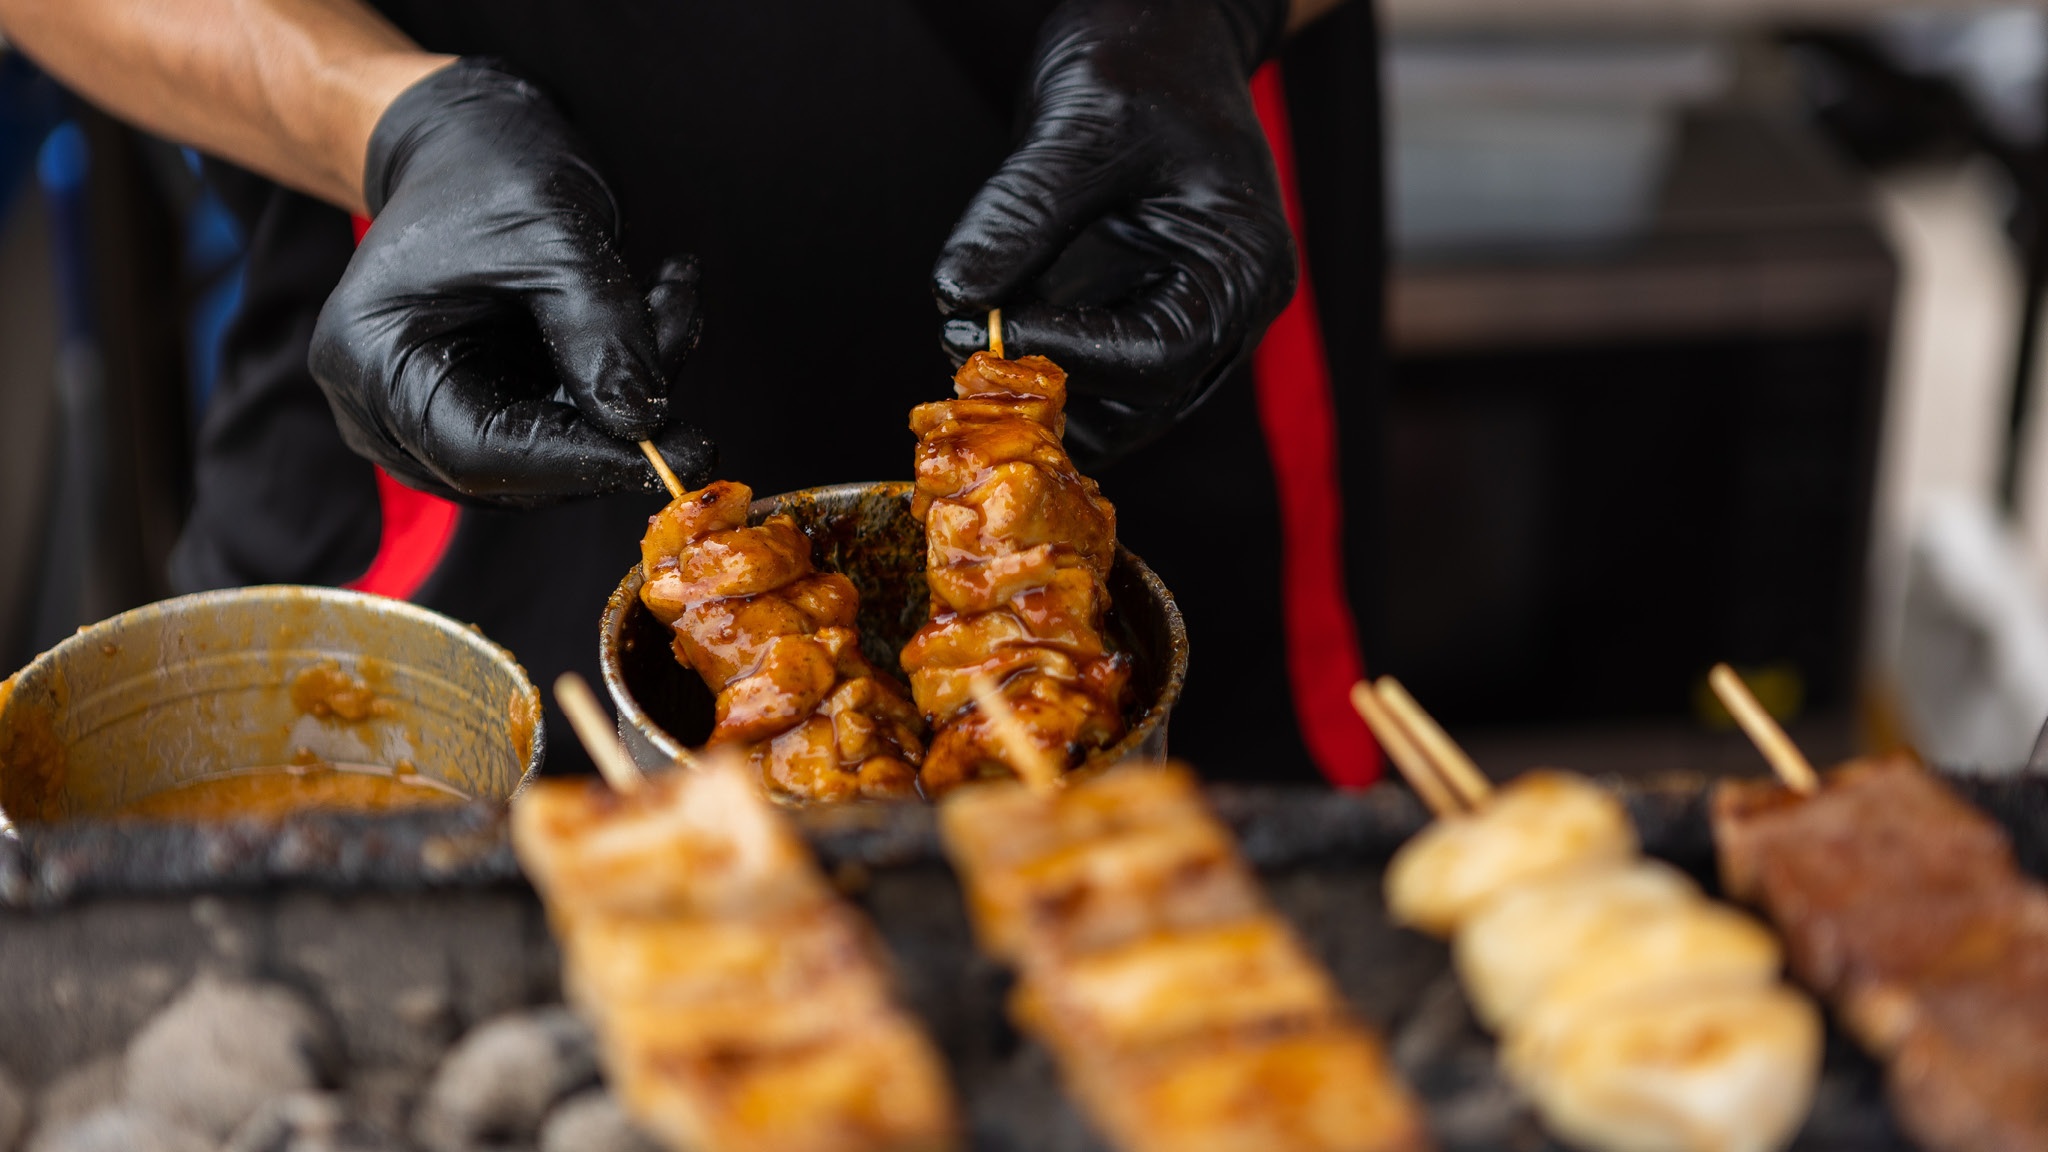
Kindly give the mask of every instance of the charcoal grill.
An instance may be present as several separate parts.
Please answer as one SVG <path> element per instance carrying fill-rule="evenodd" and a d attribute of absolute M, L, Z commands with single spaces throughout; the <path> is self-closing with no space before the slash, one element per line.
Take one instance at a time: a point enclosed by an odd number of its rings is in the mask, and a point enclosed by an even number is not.
<path fill-rule="evenodd" d="M 111 1049 L 198 967 L 223 967 L 307 987 L 338 1015 L 353 1060 L 389 1067 L 431 1058 L 434 1041 L 492 1013 L 556 996 L 556 958 L 537 903 L 516 870 L 500 811 L 483 806 L 375 817 L 307 813 L 274 826 L 114 825 L 88 821 L 23 828 L 20 840 L 0 839 L 0 1066 L 33 1084 L 93 1052 Z M 1425 1098 L 1442 1147 L 1539 1151 L 1552 1148 L 1494 1071 L 1493 1044 L 1472 1024 L 1442 945 L 1390 926 L 1378 894 L 1386 858 L 1428 819 L 1406 789 L 1387 784 L 1358 793 L 1216 786 L 1209 794 L 1281 908 L 1330 967 L 1359 1012 L 1387 1033 L 1397 1060 Z M 932 810 L 915 805 L 806 810 L 796 816 L 826 867 L 875 919 L 894 956 L 910 1001 L 944 1045 L 973 1120 L 976 1148 L 999 1152 L 1082 1152 L 1099 1147 L 1059 1092 L 1047 1056 L 1009 1027 L 1003 1011 L 1007 974 L 974 953 L 955 882 L 940 856 Z M 1795 1147 L 1805 1152 L 1908 1150 L 1884 1108 L 1880 1070 L 1839 1035 L 1831 1036 L 1817 1110 Z M 1628 804 L 1648 851 L 1713 884 L 1706 780 L 1694 775 L 1607 781 Z M 2030 874 L 2048 875 L 2048 779 L 1954 777 L 1958 788 L 2007 827 Z M 407 1015 L 413 983 L 440 981 L 441 1015 L 423 1024 Z"/>

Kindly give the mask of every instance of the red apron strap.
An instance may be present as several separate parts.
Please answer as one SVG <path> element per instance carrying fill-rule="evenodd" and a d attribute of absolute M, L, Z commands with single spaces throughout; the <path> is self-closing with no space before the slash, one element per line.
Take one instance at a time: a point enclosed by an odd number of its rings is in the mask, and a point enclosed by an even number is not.
<path fill-rule="evenodd" d="M 446 555 L 460 520 L 460 508 L 453 502 L 405 487 L 379 467 L 375 471 L 381 518 L 380 538 L 377 552 L 366 572 L 343 587 L 399 599 L 409 599 L 420 589 Z M 364 217 L 352 218 L 355 240 L 359 244 L 371 223 Z"/>
<path fill-rule="evenodd" d="M 1377 780 L 1382 770 L 1379 751 L 1366 727 L 1349 706 L 1348 691 L 1365 673 L 1343 575 L 1342 516 L 1331 380 L 1304 247 L 1298 240 L 1304 233 L 1284 89 L 1278 63 L 1267 63 L 1251 80 L 1252 95 L 1277 167 L 1289 220 L 1304 262 L 1296 296 L 1268 330 L 1253 359 L 1257 401 L 1280 504 L 1282 536 L 1282 598 L 1289 678 L 1297 719 L 1309 751 L 1328 781 L 1340 787 L 1363 787 Z"/>

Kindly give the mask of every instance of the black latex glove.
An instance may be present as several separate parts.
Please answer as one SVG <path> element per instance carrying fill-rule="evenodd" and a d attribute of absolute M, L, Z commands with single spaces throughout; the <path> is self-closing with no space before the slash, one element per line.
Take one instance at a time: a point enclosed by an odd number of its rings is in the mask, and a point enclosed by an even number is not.
<path fill-rule="evenodd" d="M 668 380 L 694 346 L 698 327 L 696 266 L 691 259 L 667 260 L 644 297 L 617 250 L 618 214 L 612 195 L 563 115 L 539 89 L 484 60 L 463 59 L 417 82 L 386 109 L 370 138 L 365 187 L 374 222 L 318 319 L 308 360 L 350 446 L 411 487 L 472 502 L 529 505 L 626 490 L 658 490 L 659 482 L 634 441 L 651 436 L 680 477 L 694 486 L 709 476 L 716 454 L 702 433 L 671 418 Z"/>
<path fill-rule="evenodd" d="M 1007 353 L 1048 355 L 1070 373 L 1068 444 L 1080 459 L 1097 465 L 1150 439 L 1193 408 L 1249 351 L 1291 297 L 1298 272 L 1273 163 L 1253 109 L 1246 78 L 1279 39 L 1286 18 L 1285 0 L 1067 0 L 1042 25 L 1022 102 L 1023 141 L 970 203 L 933 271 L 935 293 L 946 316 L 942 340 L 956 362 L 987 345 L 986 310 L 1001 306 Z"/>

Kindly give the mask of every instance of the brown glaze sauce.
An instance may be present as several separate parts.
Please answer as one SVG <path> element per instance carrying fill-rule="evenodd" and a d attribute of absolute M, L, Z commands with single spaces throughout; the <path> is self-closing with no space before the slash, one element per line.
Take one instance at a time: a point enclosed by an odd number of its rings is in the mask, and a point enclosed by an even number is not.
<path fill-rule="evenodd" d="M 299 712 L 321 718 L 355 722 L 391 715 L 392 705 L 379 698 L 369 683 L 341 668 L 338 662 L 329 660 L 305 669 L 293 678 L 290 689 L 293 704 Z"/>
<path fill-rule="evenodd" d="M 158 820 L 218 821 L 241 818 L 276 820 L 311 809 L 359 812 L 380 812 L 466 802 L 467 796 L 444 784 L 410 772 L 366 765 L 316 763 L 239 770 L 203 777 L 129 802 L 116 809 L 114 816 Z"/>

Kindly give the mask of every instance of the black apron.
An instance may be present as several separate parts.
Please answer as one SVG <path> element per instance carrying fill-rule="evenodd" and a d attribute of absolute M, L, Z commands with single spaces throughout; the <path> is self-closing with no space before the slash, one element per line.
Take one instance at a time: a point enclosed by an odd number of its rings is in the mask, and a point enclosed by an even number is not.
<path fill-rule="evenodd" d="M 626 260 L 643 279 L 667 253 L 694 252 L 703 263 L 704 338 L 677 384 L 679 408 L 720 445 L 719 474 L 766 494 L 828 483 L 910 477 L 909 408 L 950 392 L 929 285 L 930 265 L 967 200 L 1006 155 L 1014 130 L 1013 100 L 1045 4 L 894 0 L 856 4 L 766 0 L 724 5 L 615 0 L 385 0 L 383 11 L 428 50 L 499 57 L 549 89 L 585 137 L 619 199 Z M 380 510 L 372 468 L 345 448 L 304 362 L 313 317 L 348 261 L 354 239 L 344 214 L 245 174 L 221 170 L 219 182 L 251 242 L 243 308 L 227 332 L 215 397 L 203 423 L 195 511 L 172 562 L 180 591 L 266 582 L 346 583 L 368 569 L 379 548 Z M 1249 374 L 1225 385 L 1175 433 L 1096 476 L 1119 511 L 1120 537 L 1173 588 L 1188 620 L 1192 653 L 1188 690 L 1171 726 L 1173 748 L 1213 776 L 1315 778 L 1291 709 L 1281 628 L 1278 517 Z M 625 496 L 524 513 L 463 508 L 445 555 L 411 599 L 476 625 L 517 654 L 539 684 L 571 668 L 594 678 L 599 615 L 660 499 Z M 552 763 L 580 762 L 556 723 Z"/>

